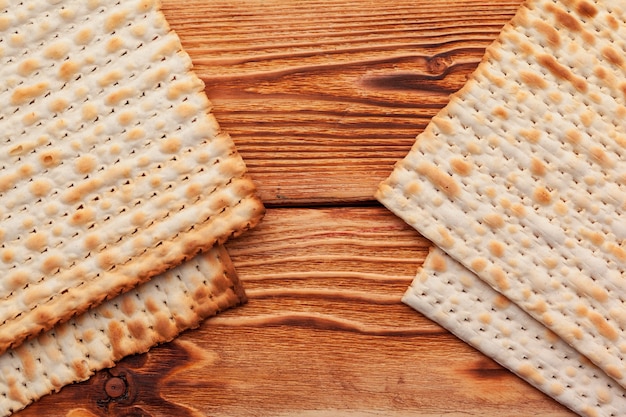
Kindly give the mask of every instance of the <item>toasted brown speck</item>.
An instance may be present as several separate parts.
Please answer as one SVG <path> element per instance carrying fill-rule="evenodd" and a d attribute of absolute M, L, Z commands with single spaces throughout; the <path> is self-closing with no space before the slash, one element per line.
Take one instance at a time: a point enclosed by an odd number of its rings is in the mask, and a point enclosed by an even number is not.
<path fill-rule="evenodd" d="M 66 56 L 70 48 L 68 44 L 64 41 L 60 41 L 50 45 L 44 50 L 44 56 L 49 59 L 58 60 Z"/>
<path fill-rule="evenodd" d="M 533 23 L 538 32 L 541 33 L 552 47 L 556 47 L 560 45 L 561 41 L 559 34 L 555 28 L 551 25 L 543 21 L 538 20 Z"/>
<path fill-rule="evenodd" d="M 13 34 L 11 34 L 9 38 L 11 44 L 15 46 L 22 46 L 24 43 L 24 38 L 23 34 L 15 33 Z"/>
<path fill-rule="evenodd" d="M 488 248 L 491 254 L 497 257 L 501 257 L 504 255 L 505 249 L 504 245 L 501 242 L 493 240 L 488 243 Z"/>
<path fill-rule="evenodd" d="M 58 99 L 55 99 L 50 102 L 48 107 L 51 112 L 56 113 L 60 113 L 64 111 L 69 105 L 69 104 L 66 99 L 60 98 L 56 98 Z"/>
<path fill-rule="evenodd" d="M 609 167 L 613 165 L 611 160 L 606 153 L 602 148 L 598 146 L 590 147 L 589 153 L 593 161 L 604 167 Z"/>
<path fill-rule="evenodd" d="M 154 8 L 155 6 L 155 0 L 141 0 L 137 6 L 137 11 L 140 13 L 144 13 Z"/>
<path fill-rule="evenodd" d="M 189 103 L 182 103 L 176 107 L 176 114 L 182 119 L 189 119 L 198 114 L 198 110 L 197 107 Z"/>
<path fill-rule="evenodd" d="M 441 238 L 439 241 L 439 245 L 443 248 L 449 248 L 453 246 L 455 242 L 454 239 L 450 233 L 447 229 L 443 227 L 439 227 L 437 230 Z"/>
<path fill-rule="evenodd" d="M 593 285 L 589 290 L 590 295 L 595 299 L 600 302 L 602 303 L 606 302 L 609 298 L 609 295 L 607 291 L 603 288 L 599 286 L 595 285 Z"/>
<path fill-rule="evenodd" d="M 36 197 L 42 197 L 48 194 L 52 187 L 52 183 L 46 179 L 41 178 L 32 182 L 29 186 L 29 191 Z"/>
<path fill-rule="evenodd" d="M 26 179 L 32 176 L 34 169 L 32 165 L 28 164 L 24 164 L 19 167 L 18 172 L 21 177 Z"/>
<path fill-rule="evenodd" d="M 112 70 L 108 72 L 103 76 L 98 79 L 98 83 L 101 87 L 105 87 L 110 85 L 116 82 L 121 80 L 123 77 L 123 73 L 119 70 Z"/>
<path fill-rule="evenodd" d="M 535 157 L 533 157 L 531 161 L 531 164 L 530 169 L 531 173 L 537 176 L 541 176 L 545 175 L 546 171 L 546 169 L 545 165 L 542 160 L 539 159 Z"/>
<path fill-rule="evenodd" d="M 483 221 L 491 228 L 499 228 L 503 226 L 504 226 L 504 220 L 503 218 L 500 214 L 496 213 L 486 215 L 483 219 Z"/>
<path fill-rule="evenodd" d="M 588 315 L 589 320 L 591 321 L 596 328 L 600 334 L 608 339 L 613 341 L 617 340 L 619 335 L 617 331 L 602 315 L 595 311 L 590 311 Z"/>
<path fill-rule="evenodd" d="M 122 313 L 128 316 L 132 315 L 136 310 L 136 307 L 132 297 L 124 297 L 123 296 L 122 301 L 120 306 Z"/>
<path fill-rule="evenodd" d="M 25 242 L 25 246 L 30 250 L 35 251 L 41 251 L 47 244 L 47 237 L 45 233 L 31 233 L 27 238 Z"/>
<path fill-rule="evenodd" d="M 551 4 L 549 4 L 546 8 L 548 11 L 554 14 L 557 22 L 562 26 L 574 32 L 582 31 L 582 26 L 581 22 L 572 15 L 567 12 L 560 9 Z"/>
<path fill-rule="evenodd" d="M 126 19 L 127 14 L 126 10 L 113 13 L 107 17 L 104 24 L 104 28 L 106 32 L 111 32 L 117 29 L 123 25 Z"/>
<path fill-rule="evenodd" d="M 542 205 L 545 205 L 550 204 L 552 198 L 551 195 L 550 191 L 545 188 L 546 187 L 539 186 L 538 185 L 533 192 L 533 200 L 538 203 Z"/>
<path fill-rule="evenodd" d="M 613 365 L 609 365 L 604 368 L 604 369 L 607 373 L 610 376 L 617 380 L 619 380 L 623 377 L 623 373 L 620 369 Z"/>
<path fill-rule="evenodd" d="M 169 88 L 168 87 L 167 98 L 170 100 L 175 100 L 186 94 L 188 94 L 192 92 L 201 90 L 202 86 L 202 82 L 196 78 L 182 81 L 177 81 L 171 84 Z"/>
<path fill-rule="evenodd" d="M 432 267 L 434 271 L 441 272 L 445 272 L 447 269 L 447 263 L 445 258 L 437 254 L 432 254 L 430 257 L 430 267 Z"/>
<path fill-rule="evenodd" d="M 613 64 L 621 67 L 624 63 L 624 59 L 622 55 L 620 53 L 610 46 L 605 46 L 601 51 L 603 56 L 607 59 Z"/>
<path fill-rule="evenodd" d="M 107 331 L 108 335 L 111 345 L 112 353 L 114 360 L 118 360 L 122 358 L 127 352 L 124 351 L 123 345 L 123 340 L 125 336 L 124 331 L 122 326 L 119 322 L 115 321 L 110 321 Z"/>
<path fill-rule="evenodd" d="M 22 118 L 22 123 L 26 126 L 30 126 L 34 124 L 41 119 L 41 117 L 38 112 L 32 111 L 25 114 Z"/>
<path fill-rule="evenodd" d="M 470 264 L 471 267 L 474 272 L 481 272 L 485 269 L 487 265 L 487 261 L 483 258 L 478 258 L 473 260 Z"/>
<path fill-rule="evenodd" d="M 182 145 L 181 140 L 175 137 L 171 137 L 163 140 L 161 144 L 160 148 L 163 153 L 175 153 L 179 151 Z"/>
<path fill-rule="evenodd" d="M 172 37 L 161 47 L 153 57 L 153 59 L 160 59 L 161 57 L 168 56 L 180 50 L 181 48 L 180 41 L 176 38 Z"/>
<path fill-rule="evenodd" d="M 576 7 L 576 11 L 582 16 L 586 18 L 593 18 L 597 15 L 598 11 L 596 7 L 592 4 L 584 0 L 580 1 Z"/>
<path fill-rule="evenodd" d="M 15 254 L 14 250 L 10 249 L 6 249 L 2 251 L 2 260 L 4 263 L 8 263 L 12 262 L 15 256 Z"/>
<path fill-rule="evenodd" d="M 566 215 L 568 210 L 567 205 L 561 201 L 557 201 L 557 202 L 554 207 L 556 213 L 562 216 Z"/>
<path fill-rule="evenodd" d="M 508 308 L 508 307 L 511 303 L 509 299 L 504 296 L 500 294 L 498 294 L 494 300 L 494 305 L 499 309 L 503 309 Z"/>
<path fill-rule="evenodd" d="M 93 221 L 95 218 L 95 211 L 88 207 L 76 210 L 74 214 L 70 217 L 70 223 L 73 225 L 83 225 Z"/>
<path fill-rule="evenodd" d="M 105 100 L 105 104 L 109 106 L 114 106 L 119 104 L 122 100 L 127 99 L 135 95 L 135 90 L 130 87 L 123 87 L 114 92 L 110 93 Z"/>
<path fill-rule="evenodd" d="M 95 119 L 98 115 L 98 110 L 96 106 L 92 103 L 86 103 L 81 107 L 82 119 L 85 121 L 90 121 Z"/>
<path fill-rule="evenodd" d="M 499 106 L 494 109 L 493 109 L 492 113 L 493 115 L 502 119 L 508 119 L 509 115 L 508 111 L 504 108 L 500 106 Z"/>
<path fill-rule="evenodd" d="M 594 73 L 599 79 L 603 80 L 607 78 L 608 74 L 605 68 L 600 66 L 596 66 L 595 68 L 594 66 Z"/>
<path fill-rule="evenodd" d="M 202 194 L 203 188 L 201 184 L 197 183 L 191 183 L 186 189 L 185 193 L 187 198 L 192 199 L 197 197 Z"/>
<path fill-rule="evenodd" d="M 80 174 L 86 174 L 91 173 L 95 169 L 96 165 L 96 160 L 94 156 L 88 155 L 84 155 L 76 159 L 75 164 L 75 171 Z"/>
<path fill-rule="evenodd" d="M 508 290 L 511 287 L 507 279 L 506 274 L 501 268 L 497 266 L 490 267 L 489 274 L 494 281 L 499 290 L 504 291 Z"/>
<path fill-rule="evenodd" d="M 404 191 L 405 195 L 411 196 L 412 195 L 417 195 L 421 190 L 421 186 L 418 182 L 414 182 L 413 181 L 406 183 L 404 187 Z"/>
<path fill-rule="evenodd" d="M 433 164 L 428 162 L 422 162 L 417 166 L 416 170 L 419 174 L 423 175 L 434 185 L 441 191 L 449 197 L 454 197 L 458 196 L 461 190 L 457 182 L 447 173 L 441 170 Z"/>
<path fill-rule="evenodd" d="M 41 65 L 39 61 L 33 58 L 29 58 L 21 62 L 18 66 L 18 72 L 20 75 L 25 77 L 30 75 L 35 71 L 40 68 Z"/>
<path fill-rule="evenodd" d="M 454 133 L 454 127 L 451 121 L 447 118 L 439 117 L 437 117 L 432 120 L 435 126 L 437 126 L 442 133 L 446 134 L 450 134 Z"/>
<path fill-rule="evenodd" d="M 607 250 L 615 257 L 621 261 L 622 262 L 626 262 L 626 249 L 612 243 L 607 245 L 606 246 Z"/>
<path fill-rule="evenodd" d="M 109 249 L 100 253 L 97 257 L 97 263 L 99 267 L 103 270 L 107 270 L 116 264 L 117 258 L 115 254 L 112 249 Z"/>
<path fill-rule="evenodd" d="M 124 42 L 122 38 L 118 36 L 112 38 L 107 42 L 106 47 L 106 51 L 109 53 L 113 53 L 124 47 Z"/>
<path fill-rule="evenodd" d="M 576 144 L 579 143 L 582 137 L 579 131 L 578 131 L 574 129 L 570 129 L 565 132 L 565 138 L 568 142 L 572 144 Z"/>
<path fill-rule="evenodd" d="M 531 365 L 527 363 L 522 363 L 524 364 L 519 365 L 517 369 L 517 373 L 524 378 L 532 380 L 536 384 L 543 385 L 546 379 L 535 369 Z"/>
<path fill-rule="evenodd" d="M 146 338 L 147 332 L 147 328 L 144 323 L 140 320 L 131 320 L 127 322 L 128 329 L 132 337 L 138 340 L 142 340 Z"/>
<path fill-rule="evenodd" d="M 517 204 L 514 204 L 510 207 L 511 211 L 515 216 L 520 218 L 525 216 L 526 214 L 526 210 L 524 206 L 520 204 L 516 203 Z"/>
<path fill-rule="evenodd" d="M 45 82 L 40 82 L 33 85 L 22 87 L 16 88 L 13 93 L 11 97 L 11 105 L 19 105 L 24 104 L 42 95 L 46 92 L 48 88 L 48 84 Z"/>
<path fill-rule="evenodd" d="M 606 18 L 607 23 L 611 29 L 616 30 L 619 28 L 619 23 L 615 17 L 607 13 Z"/>
<path fill-rule="evenodd" d="M 48 257 L 47 257 L 42 264 L 41 269 L 43 273 L 49 274 L 53 272 L 59 268 L 63 265 L 63 260 L 60 256 L 56 255 L 52 255 Z"/>
<path fill-rule="evenodd" d="M 7 16 L 0 16 L 0 30 L 5 31 L 3 30 L 7 30 L 10 27 L 11 23 L 11 19 Z"/>
<path fill-rule="evenodd" d="M 76 34 L 74 38 L 74 42 L 79 45 L 85 45 L 89 43 L 93 37 L 94 35 L 93 31 L 89 28 L 83 28 Z"/>
<path fill-rule="evenodd" d="M 541 137 L 541 133 L 539 130 L 533 129 L 523 129 L 519 131 L 520 135 L 529 142 L 532 143 L 537 143 Z"/>
<path fill-rule="evenodd" d="M 8 280 L 7 281 L 9 290 L 15 290 L 24 286 L 29 280 L 29 275 L 24 271 L 17 271 L 8 276 Z"/>
<path fill-rule="evenodd" d="M 532 88 L 540 89 L 544 89 L 547 87 L 547 83 L 545 79 L 537 74 L 532 72 L 526 71 L 521 71 L 520 74 L 521 80 L 527 85 Z"/>
<path fill-rule="evenodd" d="M 174 337 L 177 333 L 177 329 L 175 325 L 169 318 L 169 317 L 162 313 L 156 313 L 155 316 L 156 322 L 155 329 L 160 336 L 165 339 L 168 340 Z"/>
<path fill-rule="evenodd" d="M 132 224 L 136 226 L 142 226 L 146 221 L 147 217 L 145 213 L 141 211 L 136 211 L 133 215 L 131 219 Z"/>
<path fill-rule="evenodd" d="M 145 136 L 145 132 L 143 128 L 139 127 L 136 127 L 131 129 L 126 133 L 125 138 L 132 141 L 140 139 L 144 137 Z"/>
<path fill-rule="evenodd" d="M 465 176 L 470 174 L 472 170 L 472 165 L 469 163 L 459 158 L 453 158 L 450 162 L 451 167 L 454 172 L 460 175 Z"/>
<path fill-rule="evenodd" d="M 586 92 L 587 88 L 587 82 L 582 78 L 578 77 L 572 73 L 570 69 L 559 63 L 557 61 L 553 56 L 545 54 L 538 56 L 537 60 L 539 63 L 541 65 L 548 69 L 552 74 L 558 78 L 563 79 L 568 81 L 578 90 L 582 92 Z"/>
<path fill-rule="evenodd" d="M 58 73 L 58 77 L 62 80 L 67 81 L 78 72 L 80 66 L 77 62 L 69 60 L 64 62 L 60 65 Z"/>
<path fill-rule="evenodd" d="M 57 150 L 49 150 L 42 152 L 39 156 L 39 161 L 44 167 L 49 168 L 56 166 L 61 163 L 61 152 Z"/>
<path fill-rule="evenodd" d="M 135 113 L 132 111 L 126 111 L 121 113 L 118 117 L 118 121 L 122 126 L 126 126 L 130 124 L 134 121 L 135 117 Z"/>
<path fill-rule="evenodd" d="M 84 242 L 85 248 L 89 251 L 91 251 L 95 249 L 100 245 L 101 241 L 98 235 L 96 234 L 91 234 L 87 236 L 86 235 Z"/>

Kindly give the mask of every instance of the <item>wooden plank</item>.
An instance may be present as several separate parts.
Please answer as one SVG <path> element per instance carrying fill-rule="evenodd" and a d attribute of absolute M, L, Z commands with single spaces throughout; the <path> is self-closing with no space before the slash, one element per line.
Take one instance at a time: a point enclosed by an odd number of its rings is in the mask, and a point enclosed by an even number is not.
<path fill-rule="evenodd" d="M 320 0 L 303 2 L 279 0 L 163 0 L 164 10 L 171 27 L 179 33 L 200 77 L 204 80 L 220 124 L 232 135 L 247 163 L 267 205 L 357 202 L 371 200 L 377 183 L 388 175 L 394 162 L 406 154 L 417 135 L 448 100 L 449 94 L 459 89 L 481 58 L 485 49 L 515 12 L 522 0 L 438 0 L 396 0 L 392 1 Z"/>
<path fill-rule="evenodd" d="M 47 415 L 74 417 L 115 416 L 297 416 L 306 417 L 333 416 L 474 416 L 495 415 L 572 416 L 570 412 L 400 302 L 400 297 L 428 251 L 429 243 L 382 207 L 349 208 L 270 209 L 262 225 L 227 245 L 249 297 L 248 304 L 206 321 L 201 328 L 186 333 L 174 342 L 152 349 L 149 353 L 128 358 L 111 370 L 101 372 L 85 383 L 68 386 L 59 393 L 45 398 L 16 415 L 21 417 Z M 127 393 L 114 400 L 105 394 L 105 385 L 115 375 L 128 383 Z"/>

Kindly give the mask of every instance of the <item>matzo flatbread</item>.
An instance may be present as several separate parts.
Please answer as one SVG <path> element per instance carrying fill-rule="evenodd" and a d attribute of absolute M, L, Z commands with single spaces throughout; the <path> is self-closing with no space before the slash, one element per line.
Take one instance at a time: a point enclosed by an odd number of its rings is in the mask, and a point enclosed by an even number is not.
<path fill-rule="evenodd" d="M 626 391 L 587 359 L 549 330 L 438 248 L 433 248 L 403 299 L 405 303 L 441 325 L 466 342 L 495 360 L 543 392 L 579 414 L 590 417 L 613 417 L 621 415 L 626 408 Z"/>
<path fill-rule="evenodd" d="M 396 214 L 585 355 L 621 384 L 626 386 L 626 286 L 626 126 L 625 87 L 626 3 L 620 0 L 598 2 L 533 0 L 522 6 L 513 21 L 505 27 L 466 86 L 455 96 L 418 138 L 413 148 L 380 186 L 376 197 Z"/>
<path fill-rule="evenodd" d="M 157 0 L 106 1 L 102 0 L 42 1 L 0 2 L 0 133 L 0 343 L 1 351 L 145 280 L 254 225 L 264 211 L 231 138 L 220 130 L 210 110 L 202 81 L 191 72 L 191 60 L 161 14 Z"/>
<path fill-rule="evenodd" d="M 134 289 L 49 330 L 38 337 L 0 355 L 0 415 L 7 416 L 45 395 L 60 390 L 63 386 L 87 379 L 97 371 L 110 367 L 125 356 L 145 352 L 154 345 L 172 340 L 178 334 L 184 330 L 197 327 L 203 319 L 245 301 L 245 294 L 234 271 L 226 250 L 219 246 L 158 276 Z"/>

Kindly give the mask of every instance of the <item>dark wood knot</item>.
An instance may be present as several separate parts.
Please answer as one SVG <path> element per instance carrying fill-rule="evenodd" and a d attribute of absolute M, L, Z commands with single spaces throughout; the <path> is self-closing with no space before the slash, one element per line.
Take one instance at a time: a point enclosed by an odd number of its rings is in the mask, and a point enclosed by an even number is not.
<path fill-rule="evenodd" d="M 429 73 L 435 75 L 439 75 L 445 73 L 448 69 L 451 64 L 451 60 L 448 56 L 438 55 L 430 58 L 426 63 L 427 69 Z"/>
<path fill-rule="evenodd" d="M 106 381 L 105 386 L 105 391 L 108 397 L 112 399 L 116 399 L 121 397 L 125 395 L 127 391 L 127 385 L 125 380 L 119 377 L 112 377 Z"/>

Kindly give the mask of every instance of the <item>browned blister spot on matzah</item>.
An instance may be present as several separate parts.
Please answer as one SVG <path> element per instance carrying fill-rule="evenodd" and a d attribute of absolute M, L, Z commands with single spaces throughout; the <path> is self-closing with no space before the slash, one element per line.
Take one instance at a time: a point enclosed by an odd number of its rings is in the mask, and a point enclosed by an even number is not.
<path fill-rule="evenodd" d="M 388 180 L 381 184 L 376 198 L 426 236 L 577 349 L 620 383 L 626 386 L 626 322 L 617 312 L 624 309 L 626 269 L 626 129 L 623 122 L 626 112 L 626 74 L 623 46 L 626 42 L 626 5 L 621 1 L 592 2 L 588 0 L 560 2 L 533 0 L 525 3 L 511 23 L 505 27 L 470 80 L 424 131 L 407 157 L 399 162 Z M 472 161 L 472 171 L 466 176 L 451 164 L 454 160 Z"/>

